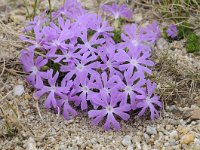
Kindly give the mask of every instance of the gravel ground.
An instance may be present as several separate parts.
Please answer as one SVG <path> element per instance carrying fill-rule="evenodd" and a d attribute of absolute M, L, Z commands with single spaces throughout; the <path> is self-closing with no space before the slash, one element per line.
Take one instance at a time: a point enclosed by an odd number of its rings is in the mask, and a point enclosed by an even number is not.
<path fill-rule="evenodd" d="M 160 118 L 154 121 L 151 121 L 144 118 L 133 117 L 127 122 L 120 121 L 122 128 L 120 132 L 111 131 L 105 132 L 101 126 L 94 127 L 90 125 L 90 121 L 85 112 L 79 112 L 79 115 L 74 119 L 67 121 L 60 116 L 43 108 L 41 100 L 38 105 L 32 96 L 33 92 L 31 87 L 24 82 L 24 77 L 13 71 L 14 70 L 22 71 L 16 58 L 20 49 L 17 40 L 6 45 L 6 40 L 10 39 L 15 40 L 12 36 L 11 30 L 17 31 L 21 28 L 20 23 L 25 19 L 23 10 L 12 10 L 9 6 L 4 10 L 6 4 L 4 0 L 0 5 L 0 12 L 5 11 L 5 15 L 0 14 L 3 18 L 4 22 L 8 22 L 10 26 L 6 26 L 6 30 L 9 34 L 5 37 L 5 30 L 0 30 L 0 38 L 5 40 L 0 45 L 0 52 L 7 56 L 12 54 L 9 60 L 10 62 L 7 67 L 12 69 L 6 70 L 0 78 L 0 100 L 6 95 L 8 96 L 0 102 L 1 107 L 0 114 L 0 149 L 5 150 L 77 150 L 81 149 L 90 150 L 110 150 L 114 149 L 125 150 L 149 150 L 153 149 L 158 150 L 200 150 L 200 85 L 196 85 L 197 82 L 188 77 L 188 70 L 193 73 L 200 72 L 200 56 L 186 53 L 184 46 L 185 40 L 169 43 L 162 38 L 158 40 L 157 44 L 154 48 L 155 62 L 161 65 L 155 68 L 155 79 L 158 84 L 158 92 L 167 94 L 162 96 L 163 100 L 167 106 L 162 111 Z M 138 23 L 153 18 L 150 14 L 151 12 L 141 8 L 137 8 L 133 20 Z M 12 91 L 16 85 L 24 85 L 25 91 L 22 96 L 14 96 Z M 173 65 L 178 69 L 177 74 L 171 75 L 169 70 L 167 70 L 165 65 Z M 173 82 L 178 83 L 175 91 L 166 92 Z M 162 60 L 163 54 L 167 54 L 168 58 L 172 64 L 168 64 L 168 61 Z M 9 29 L 13 24 L 17 24 L 15 28 Z M 9 17 L 14 20 L 9 23 Z M 189 80 L 187 84 L 183 81 Z M 160 66 L 163 68 L 159 71 Z M 165 71 L 163 74 L 162 69 Z"/>

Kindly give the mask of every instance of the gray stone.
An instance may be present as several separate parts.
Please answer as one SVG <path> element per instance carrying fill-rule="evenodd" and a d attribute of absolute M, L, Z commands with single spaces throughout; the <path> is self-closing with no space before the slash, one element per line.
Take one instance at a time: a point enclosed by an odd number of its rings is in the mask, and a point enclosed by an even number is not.
<path fill-rule="evenodd" d="M 200 145 L 200 139 L 196 138 L 195 137 L 194 142 L 195 144 Z"/>
<path fill-rule="evenodd" d="M 148 150 L 148 147 L 146 143 L 143 143 L 142 149 L 144 150 Z"/>
<path fill-rule="evenodd" d="M 33 137 L 29 137 L 29 138 L 25 144 L 24 143 L 24 148 L 27 150 L 37 150 L 36 145 L 35 139 Z"/>
<path fill-rule="evenodd" d="M 122 144 L 125 146 L 130 146 L 132 143 L 131 138 L 133 138 L 129 135 L 128 135 L 124 136 L 124 137 L 122 141 Z"/>
<path fill-rule="evenodd" d="M 144 133 L 143 135 L 146 140 L 148 140 L 150 138 L 148 134 Z"/>
<path fill-rule="evenodd" d="M 167 142 L 163 144 L 165 145 L 163 146 L 167 146 L 166 147 L 170 145 L 169 142 Z"/>
<path fill-rule="evenodd" d="M 134 150 L 134 147 L 131 145 L 129 145 L 127 149 L 128 150 Z"/>
<path fill-rule="evenodd" d="M 138 142 L 134 143 L 136 144 L 136 148 L 138 149 L 142 149 L 141 144 Z"/>
<path fill-rule="evenodd" d="M 178 132 L 175 130 L 172 131 L 172 133 L 171 131 L 169 135 L 171 139 L 173 139 L 177 140 L 178 138 Z"/>
<path fill-rule="evenodd" d="M 156 127 L 148 126 L 147 126 L 146 130 L 147 134 L 152 135 L 156 135 L 157 133 Z"/>

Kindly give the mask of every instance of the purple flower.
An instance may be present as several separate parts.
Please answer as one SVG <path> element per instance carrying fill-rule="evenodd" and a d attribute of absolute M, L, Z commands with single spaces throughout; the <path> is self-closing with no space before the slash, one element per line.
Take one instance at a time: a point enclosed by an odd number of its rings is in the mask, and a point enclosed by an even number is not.
<path fill-rule="evenodd" d="M 66 75 L 69 81 L 73 76 L 77 76 L 76 77 L 74 81 L 76 84 L 76 82 L 79 83 L 79 78 L 85 76 L 83 75 L 94 74 L 97 72 L 94 70 L 100 67 L 100 62 L 94 60 L 98 59 L 97 58 L 97 56 L 93 54 L 89 54 L 91 53 L 87 51 L 88 52 L 86 52 L 82 55 L 77 56 L 78 62 L 75 62 L 75 66 L 69 66 L 65 65 L 61 66 L 61 71 L 63 72 L 67 72 L 67 75 Z"/>
<path fill-rule="evenodd" d="M 56 12 L 54 12 L 52 13 L 53 19 L 57 19 L 56 18 L 64 15 L 65 17 L 70 18 L 74 18 L 79 15 L 87 11 L 85 10 L 81 7 L 81 6 L 80 2 L 78 2 L 75 0 L 66 0 L 66 1 L 63 7 L 62 7 Z"/>
<path fill-rule="evenodd" d="M 127 36 L 123 33 L 122 32 L 121 37 L 124 42 L 123 46 L 124 45 L 122 48 L 128 47 L 130 49 L 134 49 L 138 50 L 137 49 L 145 51 L 150 51 L 150 47 L 146 45 L 145 44 L 145 39 L 140 35 L 142 34 L 138 34 L 138 30 L 137 25 L 133 23 L 132 25 L 126 25 L 124 29 L 124 30 L 127 35 Z"/>
<path fill-rule="evenodd" d="M 98 35 L 96 34 L 92 36 L 90 40 L 88 40 L 88 37 L 87 30 L 84 30 L 82 34 L 79 35 L 79 36 L 83 42 L 83 44 L 79 44 L 78 43 L 77 48 L 81 48 L 80 49 L 78 53 L 82 54 L 88 51 L 92 52 L 90 53 L 96 52 L 97 54 L 97 49 L 92 46 L 96 45 L 103 44 L 105 40 L 103 38 L 99 39 L 98 40 Z"/>
<path fill-rule="evenodd" d="M 74 37 L 74 34 L 72 33 L 71 32 L 69 28 L 70 28 L 70 21 L 68 20 L 67 19 L 65 23 L 62 18 L 59 17 L 58 19 L 59 27 L 57 26 L 53 23 L 51 23 L 51 27 L 45 27 L 42 32 L 43 32 L 44 36 L 45 36 L 44 41 L 45 41 L 44 46 L 46 49 L 50 49 L 50 53 L 52 53 L 56 51 L 58 49 L 67 49 L 67 43 L 66 45 L 65 41 Z"/>
<path fill-rule="evenodd" d="M 118 53 L 115 54 L 115 59 L 116 61 L 121 63 L 121 65 L 119 65 L 119 69 L 122 71 L 123 71 L 127 70 L 128 74 L 133 75 L 135 72 L 135 68 L 136 70 L 136 72 L 140 73 L 142 76 L 143 78 L 145 72 L 149 74 L 153 73 L 152 72 L 148 67 L 150 67 L 154 65 L 154 64 L 150 59 L 149 61 L 150 53 L 148 52 L 142 52 L 138 50 L 132 49 L 134 50 L 129 50 L 129 52 L 127 53 L 123 50 L 119 50 Z"/>
<path fill-rule="evenodd" d="M 76 111 L 70 104 L 71 100 L 70 99 L 68 96 L 66 96 L 60 100 L 57 101 L 57 102 L 60 107 L 63 107 L 63 112 L 62 110 L 64 118 L 67 120 L 71 119 L 70 116 L 71 114 L 73 118 L 74 117 L 78 114 L 77 113 Z"/>
<path fill-rule="evenodd" d="M 114 75 L 109 77 L 106 72 L 104 72 L 100 75 L 95 75 L 95 77 L 94 77 L 96 81 L 97 82 L 93 82 L 91 85 L 94 89 L 98 89 L 101 93 L 102 91 L 104 92 L 108 95 L 110 94 L 113 89 L 117 86 L 117 82 L 118 83 L 122 80 L 118 77 L 120 76 Z"/>
<path fill-rule="evenodd" d="M 137 108 L 141 108 L 141 110 L 138 115 L 140 116 L 144 115 L 148 108 L 150 111 L 151 115 L 151 119 L 154 120 L 156 116 L 157 118 L 159 115 L 159 113 L 155 107 L 156 104 L 158 107 L 162 107 L 162 103 L 159 101 L 159 97 L 156 95 L 154 93 L 156 86 L 156 84 L 155 83 L 151 83 L 151 81 L 149 80 L 147 80 L 146 85 L 146 91 L 141 94 L 143 95 L 137 95 L 136 99 L 137 98 L 138 99 Z"/>
<path fill-rule="evenodd" d="M 33 20 L 34 21 L 29 21 L 27 24 L 27 25 L 23 31 L 23 32 L 27 32 L 32 30 L 36 27 L 37 27 L 41 28 L 44 23 L 48 21 L 48 20 L 49 19 L 45 18 L 46 10 L 42 13 L 43 14 L 39 16 L 35 16 Z"/>
<path fill-rule="evenodd" d="M 140 29 L 140 34 L 142 39 L 153 44 L 158 40 L 159 37 L 160 39 L 161 34 L 160 29 L 155 20 L 154 22 L 153 20 L 152 24 L 147 25 L 147 27 L 143 28 Z"/>
<path fill-rule="evenodd" d="M 72 19 L 77 18 L 75 17 L 86 12 L 86 10 L 85 10 L 81 7 L 81 3 L 76 1 L 77 0 L 66 0 L 65 5 L 64 3 L 65 16 L 70 18 L 74 18 Z"/>
<path fill-rule="evenodd" d="M 176 25 L 172 24 L 173 25 L 169 25 L 167 31 L 166 31 L 168 36 L 172 38 L 176 38 L 178 34 L 178 30 Z"/>
<path fill-rule="evenodd" d="M 51 52 L 48 54 L 47 53 L 48 58 L 55 58 L 53 61 L 56 63 L 58 63 L 62 61 L 63 62 L 68 63 L 68 66 L 75 66 L 75 63 L 78 63 L 78 60 L 75 58 L 77 58 L 77 54 L 72 50 L 60 49 L 60 50 L 62 54 L 58 54 L 54 53 L 57 51 Z"/>
<path fill-rule="evenodd" d="M 28 46 L 27 49 L 32 50 L 32 51 L 36 49 L 44 50 L 42 49 L 44 49 L 43 46 L 43 34 L 44 33 L 40 32 L 40 27 L 39 26 L 35 26 L 34 29 L 35 40 L 33 40 L 29 39 L 24 36 L 20 36 L 20 39 L 23 41 L 31 44 L 31 46 Z"/>
<path fill-rule="evenodd" d="M 97 16 L 94 21 L 95 22 L 91 23 L 91 27 L 90 28 L 95 31 L 96 31 L 98 35 L 108 34 L 108 32 L 113 31 L 113 27 L 107 26 L 108 22 L 104 20 L 105 21 L 102 21 L 101 16 Z"/>
<path fill-rule="evenodd" d="M 71 91 L 65 95 L 64 96 L 63 95 L 61 99 L 57 101 L 57 103 L 59 107 L 60 108 L 64 109 L 62 110 L 64 118 L 67 120 L 71 119 L 70 118 L 70 114 L 73 117 L 75 117 L 77 114 L 76 110 L 72 107 L 72 104 L 76 102 L 73 101 L 73 97 L 71 96 L 73 96 L 75 92 L 71 89 L 75 89 L 74 88 L 72 81 L 68 81 L 66 78 L 66 77 L 62 80 L 61 87 L 69 87 L 67 88 L 71 90 Z"/>
<path fill-rule="evenodd" d="M 30 50 L 22 50 L 21 52 L 21 56 L 20 60 L 23 65 L 23 68 L 25 72 L 30 73 L 26 79 L 27 81 L 35 87 L 37 87 L 42 86 L 40 85 L 44 83 L 43 82 L 42 78 L 44 78 L 44 72 L 42 72 L 41 73 L 40 68 L 43 66 L 47 64 L 48 60 L 46 59 L 44 59 L 40 56 L 38 56 L 34 61 L 34 52 Z"/>
<path fill-rule="evenodd" d="M 120 64 L 116 62 L 114 56 L 115 56 L 116 46 L 112 44 L 107 45 L 109 44 L 106 45 L 101 47 L 98 47 L 98 52 L 101 59 L 103 63 L 101 66 L 101 69 L 105 71 L 108 71 L 110 76 L 116 75 L 120 75 L 118 76 L 122 77 L 122 75 L 118 69 L 117 71 L 117 69 L 119 65 Z"/>
<path fill-rule="evenodd" d="M 120 6 L 115 3 L 111 4 L 113 5 L 104 5 L 102 6 L 102 10 L 107 13 L 109 13 L 107 14 L 114 17 L 114 19 L 119 19 L 121 17 L 128 19 L 131 19 L 133 14 L 133 12 L 124 4 L 120 5 Z"/>
<path fill-rule="evenodd" d="M 125 81 L 126 82 L 120 82 L 118 85 L 118 89 L 122 92 L 119 92 L 122 97 L 122 101 L 121 104 L 126 104 L 128 100 L 129 97 L 130 99 L 130 101 L 132 109 L 136 109 L 136 97 L 139 93 L 143 93 L 143 90 L 142 86 L 144 86 L 146 81 L 145 79 L 141 77 L 142 75 L 138 73 L 136 73 L 132 76 L 127 72 L 124 73 Z"/>
<path fill-rule="evenodd" d="M 46 40 L 44 46 L 46 50 L 50 50 L 48 54 L 49 56 L 49 53 L 53 53 L 57 50 L 60 49 L 64 49 L 62 50 L 67 49 L 67 45 L 65 43 L 66 37 L 64 35 L 66 34 L 58 34 L 58 37 L 55 37 L 54 39 L 47 41 Z"/>
<path fill-rule="evenodd" d="M 58 86 L 57 84 L 57 80 L 59 75 L 58 71 L 53 77 L 53 70 L 51 69 L 46 73 L 46 77 L 48 81 L 49 86 L 47 86 L 43 84 L 42 86 L 39 86 L 38 91 L 37 90 L 34 94 L 34 97 L 39 98 L 46 93 L 48 93 L 48 96 L 46 100 L 45 101 L 45 108 L 49 109 L 53 107 L 54 108 L 56 109 L 58 105 L 56 97 L 65 98 L 65 94 L 68 94 L 70 89 L 73 84 L 70 80 L 68 84 L 66 84 L 66 80 L 63 81 L 65 82 L 61 84 L 64 86 Z"/>
<path fill-rule="evenodd" d="M 102 107 L 101 109 L 94 110 L 90 110 L 88 113 L 89 117 L 92 118 L 93 118 L 92 124 L 95 125 L 99 124 L 100 121 L 103 120 L 104 117 L 106 117 L 106 121 L 103 127 L 106 131 L 110 129 L 112 125 L 116 131 L 120 129 L 120 125 L 118 121 L 115 119 L 115 115 L 119 116 L 121 118 L 126 121 L 128 120 L 130 116 L 125 112 L 129 112 L 131 108 L 129 104 L 125 104 L 118 106 L 118 102 L 122 101 L 121 100 L 120 97 L 116 97 L 117 93 L 113 92 L 112 92 L 110 96 L 106 96 L 108 95 L 104 92 L 102 92 L 98 95 L 93 97 L 92 100 L 95 103 Z"/>
<path fill-rule="evenodd" d="M 59 17 L 58 20 L 58 26 L 56 25 L 52 22 L 50 24 L 51 27 L 55 29 L 58 33 L 60 33 L 64 32 L 67 39 L 69 39 L 73 37 L 73 35 L 74 37 L 73 32 L 70 31 L 71 25 L 70 20 L 66 19 L 66 21 L 63 21 L 65 20 L 61 17 Z"/>
<path fill-rule="evenodd" d="M 72 29 L 76 34 L 78 37 L 82 31 L 87 30 L 90 28 L 91 28 L 92 25 L 91 25 L 94 21 L 95 19 L 96 21 L 96 14 L 88 13 L 84 14 L 82 14 L 77 16 L 73 19 L 76 21 L 72 23 Z"/>
<path fill-rule="evenodd" d="M 88 104 L 87 104 L 88 102 L 86 101 L 90 100 L 90 96 L 91 97 L 96 94 L 95 93 L 93 90 L 94 86 L 93 88 L 93 84 L 95 81 L 93 76 L 95 75 L 93 73 L 92 75 L 89 80 L 89 78 L 88 78 L 86 74 L 84 75 L 81 76 L 83 77 L 79 77 L 79 81 L 77 85 L 77 83 L 74 84 L 76 84 L 75 86 L 75 90 L 78 96 L 77 95 L 77 99 L 78 97 L 81 105 L 81 110 L 84 110 L 88 108 Z"/>

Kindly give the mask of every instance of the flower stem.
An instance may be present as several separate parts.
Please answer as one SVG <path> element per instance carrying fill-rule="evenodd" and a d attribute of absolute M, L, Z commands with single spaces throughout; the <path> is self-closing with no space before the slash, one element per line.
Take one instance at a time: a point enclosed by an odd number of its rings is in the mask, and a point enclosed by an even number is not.
<path fill-rule="evenodd" d="M 52 11 L 51 0 L 48 0 L 49 6 L 50 16 L 50 20 L 52 20 Z"/>
<path fill-rule="evenodd" d="M 33 15 L 33 19 L 35 17 L 37 8 L 37 0 L 35 0 L 34 8 Z"/>
<path fill-rule="evenodd" d="M 116 30 L 120 29 L 119 28 L 119 22 L 120 24 L 119 19 L 115 19 L 114 24 L 115 31 Z"/>
<path fill-rule="evenodd" d="M 28 9 L 28 6 L 26 0 L 23 0 L 24 6 L 25 6 L 28 18 L 30 17 L 30 13 Z"/>

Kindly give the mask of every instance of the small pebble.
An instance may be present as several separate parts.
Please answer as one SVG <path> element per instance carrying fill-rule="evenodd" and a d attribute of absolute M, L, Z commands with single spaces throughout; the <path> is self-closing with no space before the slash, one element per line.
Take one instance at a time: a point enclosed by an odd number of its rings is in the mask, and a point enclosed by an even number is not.
<path fill-rule="evenodd" d="M 133 21 L 136 23 L 140 23 L 143 19 L 143 17 L 141 13 L 137 13 L 139 14 L 134 14 L 133 17 Z"/>
<path fill-rule="evenodd" d="M 192 134 L 187 134 L 183 136 L 180 141 L 181 144 L 188 144 L 194 141 L 194 135 Z"/>
<path fill-rule="evenodd" d="M 21 96 L 24 92 L 24 86 L 22 85 L 17 85 L 16 87 L 15 85 L 13 92 L 14 96 Z"/>
<path fill-rule="evenodd" d="M 122 143 L 124 146 L 130 146 L 132 144 L 131 140 L 131 136 L 129 135 L 127 135 L 123 138 Z"/>
<path fill-rule="evenodd" d="M 173 112 L 177 110 L 177 107 L 174 105 L 170 105 L 172 106 L 167 106 L 167 108 L 166 109 L 171 112 Z"/>
<path fill-rule="evenodd" d="M 146 129 L 147 134 L 152 135 L 158 134 L 157 133 L 157 132 L 156 128 L 148 125 Z"/>
<path fill-rule="evenodd" d="M 168 130 L 168 131 L 172 129 L 174 127 L 171 125 L 166 125 L 166 130 Z"/>
<path fill-rule="evenodd" d="M 195 137 L 194 142 L 195 144 L 200 145 L 200 139 L 196 138 Z"/>
<path fill-rule="evenodd" d="M 133 150 L 135 148 L 131 145 L 129 145 L 127 149 L 128 150 Z"/>
<path fill-rule="evenodd" d="M 187 127 L 180 126 L 179 125 L 177 129 L 179 133 L 186 134 L 190 131 L 189 130 Z"/>
<path fill-rule="evenodd" d="M 148 134 L 144 133 L 143 135 L 146 140 L 150 138 Z"/>
<path fill-rule="evenodd" d="M 24 148 L 27 150 L 37 150 L 36 145 L 35 139 L 31 137 L 29 137 L 29 138 L 25 144 L 24 143 Z"/>
<path fill-rule="evenodd" d="M 177 140 L 178 138 L 178 132 L 175 130 L 173 130 L 169 135 L 171 139 L 173 139 Z"/>
<path fill-rule="evenodd" d="M 191 114 L 191 115 L 190 119 L 193 120 L 200 120 L 200 109 L 195 109 Z"/>
<path fill-rule="evenodd" d="M 134 143 L 136 144 L 136 148 L 138 149 L 142 149 L 141 144 L 138 142 Z"/>

